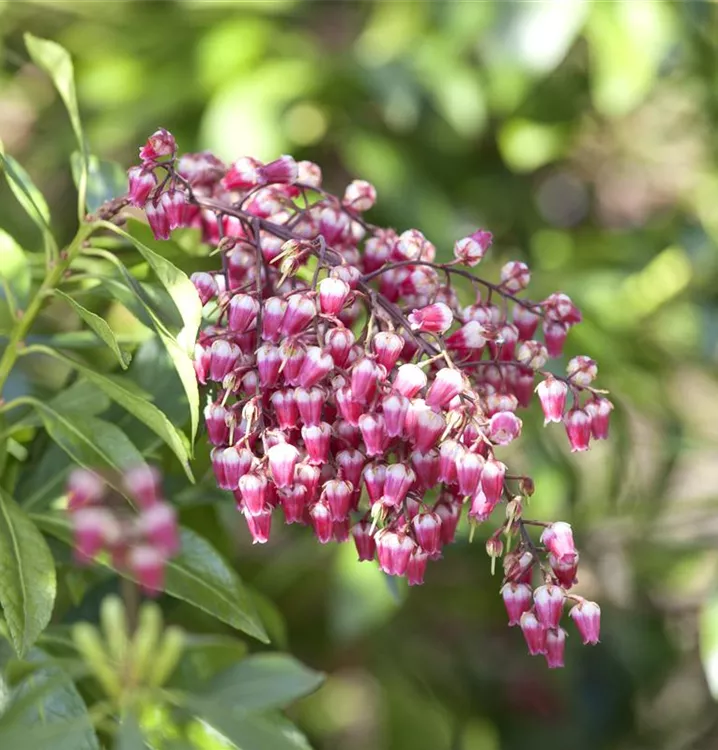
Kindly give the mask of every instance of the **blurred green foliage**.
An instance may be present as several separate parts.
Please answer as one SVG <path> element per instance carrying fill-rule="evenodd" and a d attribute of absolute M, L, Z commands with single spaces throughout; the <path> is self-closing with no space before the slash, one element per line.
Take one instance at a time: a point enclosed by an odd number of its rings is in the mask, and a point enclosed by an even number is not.
<path fill-rule="evenodd" d="M 521 634 L 508 628 L 481 543 L 458 543 L 429 572 L 420 590 L 391 592 L 373 567 L 355 565 L 349 549 L 320 548 L 305 534 L 280 530 L 266 548 L 252 548 L 230 501 L 203 486 L 188 489 L 179 472 L 173 478 L 186 525 L 211 538 L 250 582 L 272 640 L 331 677 L 319 692 L 296 707 L 295 718 L 317 748 L 352 750 L 512 750 L 522 748 L 714 748 L 718 743 L 718 717 L 709 688 L 718 695 L 718 619 L 716 605 L 718 470 L 718 253 L 718 6 L 705 2 L 560 2 L 200 2 L 6 2 L 0 5 L 0 137 L 47 197 L 59 235 L 70 238 L 76 215 L 68 155 L 74 148 L 73 133 L 51 85 L 27 60 L 21 34 L 26 31 L 61 42 L 73 55 L 85 131 L 95 153 L 129 166 L 147 135 L 161 125 L 174 132 L 182 150 L 211 149 L 227 161 L 246 153 L 268 160 L 285 151 L 322 164 L 326 183 L 339 191 L 354 175 L 374 182 L 380 199 L 371 219 L 402 229 L 417 225 L 446 255 L 456 238 L 481 225 L 495 233 L 487 274 L 509 258 L 525 259 L 533 269 L 535 298 L 559 288 L 578 301 L 586 321 L 569 335 L 567 354 L 587 353 L 599 360 L 601 381 L 617 403 L 611 442 L 571 458 L 559 429 L 543 430 L 537 414 L 526 420 L 527 444 L 511 459 L 537 480 L 531 515 L 572 521 L 582 549 L 582 590 L 605 610 L 603 643 L 585 650 L 571 637 L 564 672 L 554 673 L 525 655 Z M 0 188 L 0 223 L 23 247 L 40 248 L 42 239 L 3 184 Z M 0 273 L 12 276 L 13 246 L 4 233 L 0 238 Z M 171 616 L 202 628 L 202 617 L 176 602 Z M 122 334 L 122 308 L 106 310 L 114 330 Z M 0 305 L 0 329 L 8 312 Z"/>

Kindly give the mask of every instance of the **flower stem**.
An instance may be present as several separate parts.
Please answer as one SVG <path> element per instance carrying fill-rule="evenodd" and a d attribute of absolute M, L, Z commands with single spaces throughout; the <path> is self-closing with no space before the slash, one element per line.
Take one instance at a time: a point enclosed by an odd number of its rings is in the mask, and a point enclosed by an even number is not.
<path fill-rule="evenodd" d="M 16 361 L 24 339 L 41 310 L 45 297 L 52 292 L 61 280 L 70 265 L 79 252 L 83 244 L 95 229 L 95 225 L 82 223 L 75 236 L 55 264 L 48 270 L 44 279 L 25 311 L 21 313 L 14 326 L 0 361 L 0 396 L 7 380 Z"/>

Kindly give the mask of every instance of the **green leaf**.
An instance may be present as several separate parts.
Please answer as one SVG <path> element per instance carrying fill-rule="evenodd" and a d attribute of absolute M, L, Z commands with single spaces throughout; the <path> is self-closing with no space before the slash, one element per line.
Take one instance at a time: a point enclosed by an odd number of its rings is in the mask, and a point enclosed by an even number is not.
<path fill-rule="evenodd" d="M 186 274 L 165 258 L 151 249 L 131 234 L 108 222 L 102 222 L 102 226 L 113 231 L 133 244 L 148 263 L 174 302 L 181 316 L 184 326 L 178 338 L 182 340 L 186 352 L 192 356 L 202 316 L 202 305 L 196 289 L 194 285 Z M 131 218 L 127 223 L 131 233 L 134 222 Z"/>
<path fill-rule="evenodd" d="M 27 257 L 22 249 L 10 234 L 0 228 L 0 257 L 3 261 L 0 265 L 0 277 L 3 283 L 0 294 L 4 291 L 9 307 L 13 314 L 18 309 L 22 310 L 27 307 L 31 285 L 31 272 Z"/>
<path fill-rule="evenodd" d="M 230 667 L 215 677 L 208 686 L 208 693 L 211 700 L 240 711 L 255 712 L 284 707 L 295 700 L 316 690 L 325 678 L 322 674 L 306 667 L 291 656 L 277 653 L 253 655 Z"/>
<path fill-rule="evenodd" d="M 106 472 L 108 480 L 116 489 L 122 491 L 116 476 L 126 469 L 143 464 L 144 459 L 124 433 L 113 424 L 94 417 L 73 414 L 67 415 L 37 400 L 23 397 L 36 408 L 51 439 L 70 456 L 73 461 L 88 469 Z"/>
<path fill-rule="evenodd" d="M 34 63 L 46 72 L 53 82 L 67 109 L 73 130 L 80 148 L 81 160 L 81 175 L 79 181 L 79 219 L 83 218 L 85 209 L 88 174 L 88 151 L 80 117 L 75 86 L 73 64 L 69 53 L 60 45 L 55 42 L 36 37 L 27 32 L 24 37 L 26 47 Z"/>
<path fill-rule="evenodd" d="M 291 732 L 288 727 L 288 722 L 277 722 L 275 716 L 239 715 L 223 706 L 206 699 L 191 696 L 186 705 L 196 716 L 209 725 L 242 750 L 305 750 L 308 746 L 304 737 L 298 732 Z"/>
<path fill-rule="evenodd" d="M 176 688 L 195 689 L 197 685 L 205 683 L 228 665 L 237 662 L 246 656 L 247 646 L 244 642 L 228 636 L 214 635 L 196 635 L 188 637 L 181 660 L 172 678 L 172 686 Z"/>
<path fill-rule="evenodd" d="M 56 288 L 54 294 L 67 302 L 107 346 L 112 350 L 123 369 L 127 368 L 130 359 L 129 355 L 121 351 L 118 343 L 112 330 L 105 320 L 98 315 L 86 309 L 70 296 Z"/>
<path fill-rule="evenodd" d="M 72 367 L 159 436 L 172 450 L 178 458 L 190 481 L 194 481 L 189 463 L 190 453 L 188 444 L 182 433 L 175 427 L 159 409 L 142 396 L 135 393 L 118 379 L 108 377 L 48 347 L 41 345 L 30 345 L 23 350 L 23 355 L 35 352 L 46 354 Z"/>
<path fill-rule="evenodd" d="M 12 157 L 5 153 L 3 144 L 0 139 L 0 163 L 12 192 L 27 214 L 42 232 L 45 246 L 45 251 L 48 258 L 55 258 L 58 252 L 56 243 L 50 227 L 50 211 L 44 197 L 34 184 L 24 168 Z"/>
<path fill-rule="evenodd" d="M 264 629 L 255 611 L 250 597 L 238 575 L 219 554 L 210 543 L 192 531 L 182 528 L 181 533 L 181 551 L 178 556 L 168 561 L 165 579 L 165 592 L 173 597 L 186 601 L 225 623 L 263 642 L 269 642 Z M 68 543 L 72 544 L 72 533 L 66 518 L 56 513 L 33 514 L 33 519 L 42 530 Z M 98 562 L 133 580 L 128 571 L 115 569 L 109 560 L 100 559 Z"/>
<path fill-rule="evenodd" d="M 100 159 L 93 154 L 89 154 L 87 162 L 87 185 L 86 206 L 88 213 L 93 213 L 108 201 L 126 195 L 128 188 L 128 182 L 127 175 L 121 166 L 115 162 Z M 83 165 L 81 152 L 72 152 L 71 159 L 72 176 L 76 186 L 80 189 Z"/>
<path fill-rule="evenodd" d="M 58 666 L 48 661 L 48 654 L 41 649 L 33 648 L 26 658 L 29 665 L 39 665 L 33 674 L 14 690 L 9 708 L 0 721 L 0 748 L 31 748 L 35 750 L 101 750 L 84 702 L 70 677 Z M 9 651 L 6 646 L 1 654 L 6 663 Z"/>
<path fill-rule="evenodd" d="M 54 560 L 42 536 L 36 527 L 9 495 L 0 490 L 0 600 L 14 650 L 22 657 L 48 624 L 52 613 L 56 591 L 56 581 Z"/>
<path fill-rule="evenodd" d="M 127 713 L 123 718 L 116 736 L 114 746 L 114 750 L 142 750 L 147 747 L 143 735 L 142 731 L 136 716 L 132 713 Z"/>
<path fill-rule="evenodd" d="M 191 356 L 187 352 L 170 333 L 158 317 L 151 301 L 141 286 L 114 254 L 93 247 L 88 253 L 106 259 L 116 267 L 127 283 L 128 291 L 132 292 L 139 303 L 147 318 L 147 322 L 154 328 L 172 361 L 183 387 L 188 403 L 190 415 L 190 443 L 194 443 L 199 423 L 199 390 Z M 107 279 L 115 287 L 121 286 L 111 279 Z"/>

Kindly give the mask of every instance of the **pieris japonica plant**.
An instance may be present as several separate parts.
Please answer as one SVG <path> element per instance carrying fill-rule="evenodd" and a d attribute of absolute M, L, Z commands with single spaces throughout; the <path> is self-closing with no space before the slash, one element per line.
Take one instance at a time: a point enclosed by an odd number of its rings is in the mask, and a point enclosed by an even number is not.
<path fill-rule="evenodd" d="M 531 520 L 525 516 L 534 482 L 502 461 L 503 448 L 521 437 L 520 411 L 530 406 L 536 393 L 547 423 L 563 423 L 572 452 L 588 450 L 591 439 L 606 439 L 612 403 L 593 385 L 598 365 L 586 355 L 570 359 L 564 376 L 545 370 L 548 360 L 561 357 L 569 330 L 582 316 L 568 295 L 558 291 L 539 301 L 525 296 L 531 273 L 522 261 L 506 262 L 497 280 L 486 280 L 476 270 L 493 241 L 484 228 L 455 242 L 452 261 L 438 263 L 436 247 L 419 230 L 376 227 L 365 218 L 377 198 L 373 184 L 357 179 L 336 195 L 323 187 L 320 165 L 283 155 L 268 163 L 246 155 L 227 165 L 210 153 L 180 154 L 172 133 L 159 128 L 140 149 L 140 163 L 130 168 L 128 202 L 143 213 L 157 240 L 167 239 L 177 228 L 196 227 L 217 257 L 217 270 L 192 274 L 206 321 L 194 349 L 194 369 L 206 396 L 204 419 L 217 485 L 232 495 L 255 543 L 267 543 L 275 520 L 308 526 L 319 543 L 354 541 L 360 562 L 376 560 L 386 575 L 406 577 L 410 586 L 423 583 L 427 564 L 442 557 L 444 547 L 453 542 L 463 515 L 472 529 L 489 527 L 485 547 L 492 560 L 503 558 L 504 580 L 501 590 L 510 624 L 520 626 L 531 654 L 544 654 L 550 668 L 563 666 L 566 632 L 561 625 L 566 606 L 584 643 L 598 643 L 600 608 L 572 592 L 580 561 L 569 523 Z M 472 304 L 460 305 L 456 280 L 467 280 L 475 291 Z M 542 529 L 537 543 L 528 531 L 531 526 Z"/>
<path fill-rule="evenodd" d="M 296 730 L 275 711 L 318 686 L 321 676 L 280 654 L 244 657 L 243 647 L 225 634 L 196 636 L 163 622 L 162 601 L 173 598 L 261 641 L 268 637 L 240 577 L 207 540 L 185 527 L 161 467 L 179 465 L 186 475 L 182 503 L 192 502 L 194 474 L 202 468 L 249 528 L 246 540 L 266 544 L 279 523 L 306 527 L 319 544 L 354 544 L 359 561 L 418 586 L 457 538 L 481 539 L 476 562 L 503 570 L 496 586 L 511 625 L 520 627 L 531 655 L 543 654 L 550 668 L 563 666 L 568 617 L 585 645 L 600 640 L 600 607 L 574 592 L 580 557 L 568 522 L 530 518 L 534 482 L 523 468 L 507 465 L 508 446 L 521 440 L 522 413 L 538 401 L 546 423 L 562 424 L 571 452 L 582 452 L 606 437 L 612 404 L 594 384 L 598 366 L 589 356 L 575 356 L 561 370 L 564 342 L 582 314 L 561 290 L 539 300 L 529 296 L 530 269 L 521 261 L 507 261 L 493 279 L 480 273 L 493 236 L 484 228 L 439 249 L 417 228 L 377 226 L 370 221 L 377 190 L 361 178 L 333 193 L 323 182 L 320 165 L 283 155 L 267 163 L 245 154 L 226 164 L 211 152 L 181 153 L 173 135 L 162 127 L 148 137 L 126 176 L 91 154 L 83 136 L 68 55 L 53 42 L 27 37 L 31 58 L 51 75 L 67 106 L 80 148 L 71 161 L 79 195 L 79 229 L 64 249 L 57 245 L 44 199 L 12 156 L 2 155 L 4 173 L 20 204 L 38 227 L 43 252 L 32 256 L 3 234 L 23 277 L 1 274 L 9 324 L 0 358 L 0 438 L 1 444 L 0 601 L 4 615 L 3 633 L 23 668 L 9 671 L 11 651 L 2 656 L 13 702 L 27 693 L 29 675 L 40 674 L 50 702 L 60 680 L 77 728 L 57 722 L 57 734 L 79 731 L 90 748 L 147 734 L 144 709 L 161 710 L 175 735 L 187 739 L 208 726 L 245 750 L 301 747 Z M 70 639 L 53 637 L 84 593 L 109 577 L 119 591 L 102 600 L 98 624 L 74 623 Z M 11 386 L 28 367 L 64 373 L 62 389 Z M 102 313 L 108 299 L 137 321 L 136 337 L 119 338 Z M 50 319 L 70 313 L 90 338 L 63 336 Z M 0 716 L 0 741 L 18 730 L 13 721 L 33 722 L 22 708 Z M 193 263 L 177 261 L 175 240 L 194 238 Z M 180 408 L 164 391 L 170 379 L 181 388 Z M 57 588 L 55 568 L 71 571 L 72 582 Z M 68 661 L 87 677 L 77 686 Z M 57 543 L 69 544 L 72 554 L 55 553 Z"/>

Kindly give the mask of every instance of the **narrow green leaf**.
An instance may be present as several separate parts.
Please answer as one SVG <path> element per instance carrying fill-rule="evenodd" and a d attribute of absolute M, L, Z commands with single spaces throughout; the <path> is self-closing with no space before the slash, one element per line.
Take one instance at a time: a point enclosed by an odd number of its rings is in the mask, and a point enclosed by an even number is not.
<path fill-rule="evenodd" d="M 0 139 L 0 163 L 12 192 L 27 214 L 42 232 L 45 246 L 45 251 L 48 258 L 57 258 L 58 249 L 50 227 L 51 218 L 49 209 L 44 197 L 34 184 L 24 168 L 12 157 L 5 153 L 3 144 Z"/>
<path fill-rule="evenodd" d="M 0 490 L 0 600 L 13 646 L 18 655 L 22 657 L 48 624 L 52 613 L 56 591 L 56 581 L 54 560 L 40 532 L 10 496 Z"/>
<path fill-rule="evenodd" d="M 110 378 L 48 347 L 40 345 L 30 345 L 23 350 L 23 355 L 35 352 L 48 355 L 76 369 L 82 375 L 154 432 L 169 446 L 178 458 L 190 481 L 194 481 L 189 463 L 190 454 L 187 442 L 183 435 L 156 406 L 124 385 L 118 378 Z"/>
<path fill-rule="evenodd" d="M 302 742 L 302 735 L 297 732 L 295 737 L 287 728 L 286 722 L 281 724 L 275 721 L 275 716 L 247 715 L 238 714 L 207 699 L 192 696 L 187 700 L 188 707 L 196 716 L 210 725 L 241 750 L 299 750 L 307 747 L 306 741 Z"/>
<path fill-rule="evenodd" d="M 25 397 L 36 408 L 51 439 L 77 463 L 86 468 L 107 473 L 109 482 L 119 490 L 122 489 L 114 477 L 127 468 L 144 464 L 143 457 L 120 429 L 108 422 L 90 416 L 73 414 L 66 415 L 42 402 Z"/>
<path fill-rule="evenodd" d="M 0 276 L 3 282 L 3 288 L 8 299 L 8 305 L 14 315 L 18 308 L 23 311 L 28 303 L 31 285 L 31 270 L 26 256 L 23 250 L 10 234 L 0 229 L 0 267 Z"/>
<path fill-rule="evenodd" d="M 291 656 L 278 653 L 269 653 L 250 656 L 220 673 L 209 684 L 207 691 L 211 700 L 240 711 L 255 712 L 285 707 L 295 700 L 316 690 L 325 678 L 322 674 L 306 667 Z"/>
<path fill-rule="evenodd" d="M 89 213 L 93 213 L 108 201 L 123 196 L 128 190 L 127 175 L 123 169 L 118 163 L 99 159 L 96 155 L 90 154 L 87 163 L 88 172 L 87 183 L 86 208 Z M 77 151 L 71 154 L 71 165 L 73 177 L 76 187 L 80 188 L 81 182 L 83 161 L 81 152 Z"/>
<path fill-rule="evenodd" d="M 173 363 L 182 385 L 187 398 L 190 415 L 190 443 L 194 444 L 199 424 L 199 390 L 191 356 L 187 352 L 169 332 L 166 326 L 160 321 L 151 301 L 139 284 L 114 254 L 100 249 L 93 248 L 89 253 L 105 259 L 112 263 L 118 270 L 126 281 L 128 288 L 135 296 L 149 323 L 157 333 Z M 107 280 L 113 282 L 113 286 L 120 286 L 113 280 Z"/>
<path fill-rule="evenodd" d="M 85 209 L 88 172 L 88 151 L 82 126 L 76 94 L 73 63 L 69 53 L 60 45 L 50 40 L 42 39 L 27 32 L 24 37 L 26 47 L 34 63 L 46 72 L 51 79 L 62 99 L 68 112 L 72 127 L 79 145 L 82 161 L 79 185 L 79 217 L 82 221 Z"/>
<path fill-rule="evenodd" d="M 131 234 L 108 222 L 102 222 L 102 226 L 114 232 L 132 243 L 149 264 L 152 269 L 173 300 L 185 326 L 178 337 L 181 341 L 188 355 L 192 355 L 202 316 L 202 305 L 196 289 L 186 274 L 165 258 L 151 249 Z M 129 219 L 128 225 L 131 231 L 133 220 Z"/>
<path fill-rule="evenodd" d="M 112 350 L 123 369 L 127 368 L 130 358 L 128 354 L 122 352 L 113 331 L 104 319 L 98 315 L 86 309 L 70 296 L 56 288 L 55 295 L 66 301 L 108 347 Z"/>
<path fill-rule="evenodd" d="M 186 601 L 231 626 L 265 643 L 268 639 L 248 593 L 238 575 L 219 554 L 209 542 L 192 531 L 182 528 L 181 533 L 181 551 L 178 556 L 168 561 L 165 580 L 165 592 L 173 597 Z M 32 514 L 33 519 L 42 530 L 68 543 L 72 544 L 72 534 L 66 518 L 54 513 Z M 132 578 L 127 571 L 113 568 L 110 560 L 100 560 L 99 562 L 126 577 Z"/>

